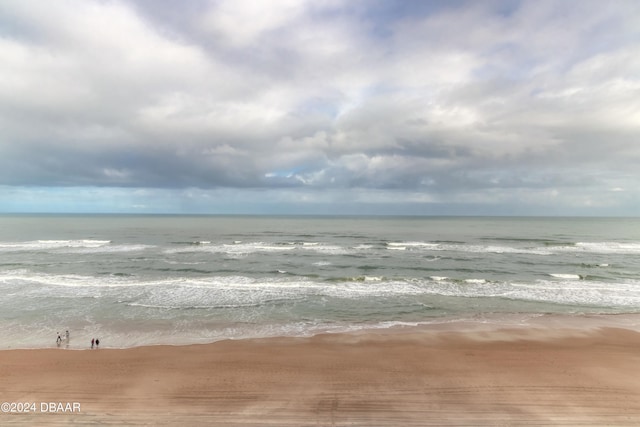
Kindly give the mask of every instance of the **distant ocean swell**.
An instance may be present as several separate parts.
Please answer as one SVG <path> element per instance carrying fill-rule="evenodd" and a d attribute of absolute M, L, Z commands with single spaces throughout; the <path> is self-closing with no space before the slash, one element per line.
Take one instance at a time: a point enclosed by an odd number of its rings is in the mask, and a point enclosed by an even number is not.
<path fill-rule="evenodd" d="M 551 255 L 561 253 L 640 254 L 640 242 L 623 243 L 617 242 L 546 242 L 532 241 L 539 244 L 522 247 L 486 245 L 472 245 L 456 242 L 427 242 L 415 241 L 393 242 L 381 242 L 344 247 L 309 241 L 281 242 L 270 243 L 264 242 L 250 242 L 236 241 L 228 243 L 213 243 L 209 241 L 197 241 L 195 242 L 171 242 L 177 247 L 165 248 L 161 252 L 168 254 L 192 253 L 197 252 L 226 253 L 230 255 L 277 251 L 306 250 L 335 255 L 356 254 L 363 251 L 380 250 L 384 249 L 391 250 L 434 252 L 446 251 L 451 252 L 484 253 L 504 253 L 540 255 Z M 134 252 L 157 248 L 157 246 L 145 244 L 120 244 L 107 240 L 39 240 L 23 242 L 0 242 L 0 252 L 28 251 L 37 253 L 53 251 L 77 253 L 121 252 Z"/>

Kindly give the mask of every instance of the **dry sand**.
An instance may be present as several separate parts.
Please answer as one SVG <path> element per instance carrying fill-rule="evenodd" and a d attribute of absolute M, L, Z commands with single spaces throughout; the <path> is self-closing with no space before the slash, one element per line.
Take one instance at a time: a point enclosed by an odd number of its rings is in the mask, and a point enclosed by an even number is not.
<path fill-rule="evenodd" d="M 0 401 L 36 404 L 36 413 L 0 413 L 0 425 L 104 425 L 124 425 L 361 426 L 495 425 L 640 425 L 640 332 L 621 328 L 571 329 L 548 328 L 458 331 L 417 328 L 350 334 L 329 334 L 306 338 L 276 338 L 252 340 L 224 341 L 206 345 L 145 347 L 126 349 L 75 350 L 53 349 L 0 351 Z M 48 401 L 80 406 L 80 412 L 53 413 L 41 411 Z"/>

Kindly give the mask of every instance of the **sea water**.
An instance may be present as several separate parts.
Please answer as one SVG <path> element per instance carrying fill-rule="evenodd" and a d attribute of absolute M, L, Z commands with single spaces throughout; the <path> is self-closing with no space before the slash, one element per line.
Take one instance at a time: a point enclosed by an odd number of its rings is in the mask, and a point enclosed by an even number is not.
<path fill-rule="evenodd" d="M 70 330 L 70 340 L 61 344 L 73 348 L 86 348 L 92 338 L 99 338 L 105 347 L 127 347 L 155 344 L 184 344 L 253 337 L 312 335 L 318 333 L 431 323 L 473 321 L 517 314 L 520 320 L 549 313 L 570 315 L 640 313 L 640 219 L 600 218 L 349 217 L 113 215 L 0 215 L 0 312 L 1 348 L 35 348 L 56 346 L 56 334 Z"/>

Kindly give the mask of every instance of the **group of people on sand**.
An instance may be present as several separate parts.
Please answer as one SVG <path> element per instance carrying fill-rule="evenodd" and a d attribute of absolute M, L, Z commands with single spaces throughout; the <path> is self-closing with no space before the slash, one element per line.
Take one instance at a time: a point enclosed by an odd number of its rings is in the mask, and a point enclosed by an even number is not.
<path fill-rule="evenodd" d="M 64 340 L 65 341 L 68 348 L 69 344 L 70 338 L 70 333 L 67 329 L 65 333 L 65 338 L 62 337 L 58 331 L 57 336 L 56 343 L 59 348 Z M 99 348 L 100 340 L 96 338 L 92 338 L 91 343 L 91 349 L 98 348 Z"/>

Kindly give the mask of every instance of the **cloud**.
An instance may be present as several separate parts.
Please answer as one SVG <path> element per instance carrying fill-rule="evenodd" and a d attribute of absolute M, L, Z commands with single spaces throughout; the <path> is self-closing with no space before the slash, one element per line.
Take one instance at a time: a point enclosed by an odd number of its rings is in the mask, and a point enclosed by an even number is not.
<path fill-rule="evenodd" d="M 196 191 L 227 198 L 238 207 L 279 205 L 296 212 L 298 204 L 351 206 L 351 211 L 395 205 L 425 207 L 425 212 L 459 212 L 462 205 L 478 212 L 520 211 L 518 206 L 536 207 L 563 206 L 559 211 L 637 214 L 636 193 L 640 155 L 640 48 L 638 44 L 640 12 L 633 1 L 564 3 L 555 1 L 435 2 L 287 1 L 192 1 L 178 7 L 174 2 L 64 0 L 46 3 L 29 0 L 0 4 L 0 183 L 20 193 L 28 188 L 86 189 L 87 198 L 99 189 L 159 211 L 172 210 L 160 193 L 174 197 Z M 196 210 L 215 209 L 215 205 L 186 203 Z M 230 196 L 238 191 L 251 196 L 243 201 Z"/>

